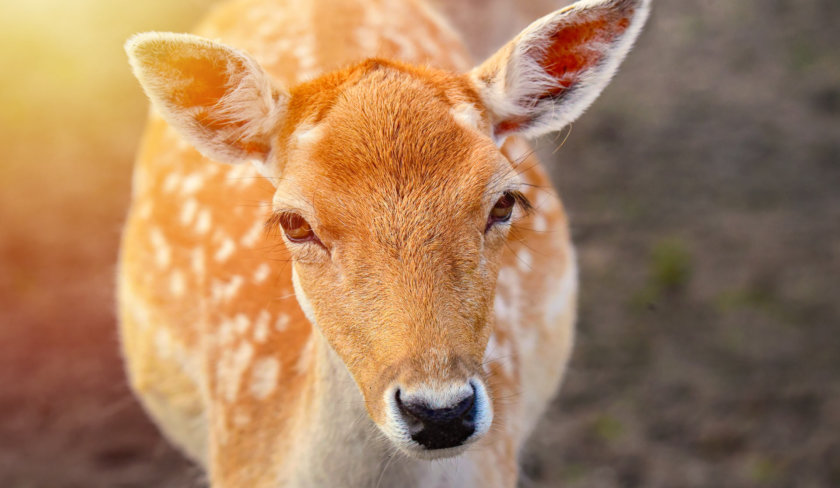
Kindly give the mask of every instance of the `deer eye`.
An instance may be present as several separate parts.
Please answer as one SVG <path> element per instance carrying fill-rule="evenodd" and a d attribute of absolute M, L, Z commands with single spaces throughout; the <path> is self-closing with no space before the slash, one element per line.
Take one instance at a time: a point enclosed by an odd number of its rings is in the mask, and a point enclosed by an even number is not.
<path fill-rule="evenodd" d="M 304 242 L 317 240 L 317 238 L 309 223 L 302 217 L 298 213 L 289 213 L 281 214 L 279 221 L 287 238 L 293 242 Z"/>
<path fill-rule="evenodd" d="M 506 222 L 510 220 L 517 199 L 510 193 L 506 192 L 496 203 L 492 209 L 488 217 L 485 231 L 489 229 L 493 224 L 501 222 Z"/>

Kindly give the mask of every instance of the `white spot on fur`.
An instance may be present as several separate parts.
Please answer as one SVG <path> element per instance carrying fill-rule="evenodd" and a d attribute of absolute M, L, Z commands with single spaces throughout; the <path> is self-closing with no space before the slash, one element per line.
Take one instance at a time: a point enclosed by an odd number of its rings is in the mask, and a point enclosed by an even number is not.
<path fill-rule="evenodd" d="M 151 229 L 150 234 L 150 238 L 154 251 L 154 257 L 156 265 L 160 268 L 165 268 L 169 267 L 171 260 L 171 249 L 163 234 L 159 228 L 156 227 Z"/>
<path fill-rule="evenodd" d="M 197 247 L 192 250 L 190 259 L 191 263 L 191 268 L 194 273 L 200 278 L 204 276 L 205 272 L 204 251 L 201 247 Z"/>
<path fill-rule="evenodd" d="M 447 20 L 437 9 L 425 2 L 419 2 L 418 7 L 423 16 L 433 24 L 437 31 L 425 34 L 424 38 L 429 38 L 433 36 L 443 46 L 450 56 L 450 59 L 459 72 L 466 72 L 471 66 L 471 61 L 462 54 L 460 49 L 450 49 L 449 46 L 459 46 L 463 44 L 460 34 L 451 26 Z"/>
<path fill-rule="evenodd" d="M 269 324 L 271 316 L 266 310 L 262 310 L 258 316 L 254 324 L 254 331 L 253 336 L 255 341 L 259 343 L 263 343 L 267 340 L 269 333 Z"/>
<path fill-rule="evenodd" d="M 546 217 L 542 213 L 538 213 L 534 216 L 532 226 L 533 224 L 533 230 L 537 232 L 544 232 L 548 229 L 548 225 Z"/>
<path fill-rule="evenodd" d="M 436 46 L 429 46 L 436 41 L 427 39 L 421 50 L 416 42 L 421 36 L 414 32 L 421 22 L 405 21 L 418 12 L 413 6 L 409 7 L 407 3 L 371 3 L 365 4 L 365 17 L 360 23 L 360 27 L 354 31 L 354 38 L 363 56 L 379 56 L 396 57 L 404 61 L 413 62 L 422 62 L 421 52 L 433 52 L 438 50 Z M 382 50 L 384 46 L 395 47 L 391 52 Z"/>
<path fill-rule="evenodd" d="M 135 295 L 127 290 L 127 285 L 123 285 L 122 288 L 123 292 L 127 294 L 131 293 L 125 301 L 129 311 L 130 316 L 133 322 L 142 329 L 147 329 L 150 324 L 150 318 L 149 307 L 135 296 Z"/>
<path fill-rule="evenodd" d="M 484 352 L 484 368 L 487 373 L 491 372 L 490 371 L 490 366 L 492 362 L 494 362 L 498 355 L 499 347 L 496 333 L 495 332 L 491 334 Z"/>
<path fill-rule="evenodd" d="M 511 137 L 507 139 L 504 147 L 509 158 L 516 165 L 520 164 L 531 155 L 532 149 L 528 143 L 523 138 L 517 137 Z"/>
<path fill-rule="evenodd" d="M 567 249 L 568 254 L 567 267 L 561 281 L 560 286 L 552 286 L 550 289 L 551 292 L 545 301 L 547 305 L 545 311 L 545 318 L 544 320 L 546 324 L 553 324 L 557 322 L 563 314 L 568 312 L 570 307 L 569 299 L 577 292 L 577 266 L 574 249 L 570 244 Z"/>
<path fill-rule="evenodd" d="M 257 179 L 254 173 L 254 167 L 249 165 L 242 164 L 240 165 L 234 165 L 229 167 L 225 176 L 226 184 L 230 186 L 238 186 L 242 187 L 252 185 Z"/>
<path fill-rule="evenodd" d="M 203 209 L 199 211 L 195 226 L 195 230 L 198 234 L 203 235 L 207 233 L 210 229 L 211 225 L 211 218 L 210 213 L 208 209 Z"/>
<path fill-rule="evenodd" d="M 148 220 L 151 216 L 153 209 L 153 200 L 149 199 L 146 199 L 140 204 L 138 212 L 138 217 L 144 220 Z"/>
<path fill-rule="evenodd" d="M 257 360 L 254 364 L 251 372 L 250 391 L 251 395 L 258 400 L 262 400 L 268 397 L 277 387 L 280 369 L 280 362 L 275 358 L 268 357 Z"/>
<path fill-rule="evenodd" d="M 242 238 L 240 242 L 243 246 L 252 247 L 256 245 L 262 233 L 264 226 L 262 222 L 258 220 L 246 233 Z"/>
<path fill-rule="evenodd" d="M 504 321 L 508 321 L 511 315 L 511 307 L 506 301 L 504 297 L 497 293 L 494 302 L 494 309 L 496 320 L 500 322 Z"/>
<path fill-rule="evenodd" d="M 457 123 L 463 127 L 470 130 L 479 130 L 480 114 L 474 105 L 467 103 L 460 103 L 450 108 L 450 113 Z"/>
<path fill-rule="evenodd" d="M 532 266 L 533 260 L 532 254 L 524 247 L 517 252 L 517 266 L 519 270 L 525 272 L 529 272 L 533 270 Z"/>
<path fill-rule="evenodd" d="M 268 277 L 270 273 L 270 266 L 266 263 L 261 263 L 255 271 L 253 277 L 255 283 L 261 283 L 265 281 Z"/>
<path fill-rule="evenodd" d="M 236 249 L 236 247 L 232 239 L 228 238 L 222 242 L 222 244 L 215 254 L 214 259 L 219 262 L 225 262 L 229 258 L 230 258 Z"/>
<path fill-rule="evenodd" d="M 211 286 L 211 294 L 214 301 L 218 302 L 231 300 L 238 292 L 244 281 L 243 276 L 236 275 L 226 282 L 219 280 L 214 280 Z"/>
<path fill-rule="evenodd" d="M 164 180 L 162 186 L 162 190 L 166 193 L 172 193 L 177 187 L 181 180 L 181 175 L 173 172 L 168 174 Z"/>
<path fill-rule="evenodd" d="M 399 48 L 399 57 L 402 59 L 412 61 L 417 59 L 417 49 L 412 40 L 399 31 L 393 30 L 389 30 L 382 33 L 383 37 L 397 45 Z"/>
<path fill-rule="evenodd" d="M 227 284 L 227 288 L 224 295 L 226 299 L 230 300 L 237 294 L 244 281 L 243 277 L 238 275 L 234 275 Z"/>
<path fill-rule="evenodd" d="M 203 175 L 199 173 L 193 173 L 184 179 L 181 186 L 181 192 L 186 195 L 191 195 L 198 191 L 201 187 L 204 181 Z"/>
<path fill-rule="evenodd" d="M 513 345 L 510 341 L 500 341 L 495 333 L 492 334 L 485 350 L 484 361 L 484 367 L 486 372 L 490 373 L 490 366 L 495 363 L 500 365 L 505 375 L 511 377 L 515 371 Z"/>
<path fill-rule="evenodd" d="M 287 329 L 290 322 L 290 317 L 286 314 L 280 313 L 275 323 L 275 328 L 278 332 L 282 332 Z"/>
<path fill-rule="evenodd" d="M 231 344 L 235 338 L 235 334 L 234 330 L 235 328 L 233 319 L 228 318 L 223 318 L 220 323 L 217 334 L 218 341 L 221 346 L 227 346 Z"/>
<path fill-rule="evenodd" d="M 182 139 L 184 138 L 176 137 L 176 147 L 181 151 L 190 151 L 194 150 L 194 149 L 191 144 L 189 144 L 186 140 Z"/>
<path fill-rule="evenodd" d="M 182 225 L 186 226 L 190 224 L 193 220 L 198 208 L 198 201 L 194 198 L 190 198 L 182 205 L 180 215 L 180 221 Z"/>
<path fill-rule="evenodd" d="M 276 34 L 276 27 L 273 23 L 262 21 L 265 19 L 258 18 L 252 18 L 256 17 L 250 14 L 249 17 L 252 17 L 250 20 L 254 21 L 257 25 L 255 32 L 257 36 L 264 38 L 268 38 Z M 253 10 L 248 13 L 253 14 Z"/>
<path fill-rule="evenodd" d="M 292 136 L 292 139 L 297 148 L 306 149 L 318 143 L 324 136 L 324 129 L 323 125 L 313 125 L 308 123 L 304 123 L 296 130 Z"/>
<path fill-rule="evenodd" d="M 378 37 L 375 30 L 370 27 L 366 23 L 354 31 L 354 36 L 358 45 L 359 45 L 361 51 L 369 55 L 375 55 L 378 44 Z"/>
<path fill-rule="evenodd" d="M 248 367 L 254 354 L 254 348 L 249 342 L 243 342 L 238 348 L 233 351 L 225 351 L 219 363 L 217 373 L 220 389 L 224 398 L 229 402 L 233 402 L 238 394 L 243 374 Z"/>
<path fill-rule="evenodd" d="M 155 336 L 155 344 L 157 355 L 163 359 L 169 359 L 172 355 L 172 338 L 170 332 L 162 327 L 157 329 Z"/>
<path fill-rule="evenodd" d="M 234 318 L 234 326 L 236 333 L 240 335 L 244 335 L 248 330 L 251 324 L 250 320 L 244 313 L 238 313 Z"/>
<path fill-rule="evenodd" d="M 208 162 L 203 165 L 205 177 L 211 177 L 217 174 L 223 167 L 229 166 L 221 163 L 212 162 Z"/>
<path fill-rule="evenodd" d="M 184 294 L 186 286 L 185 285 L 185 278 L 183 273 L 179 270 L 174 270 L 170 276 L 170 291 L 174 297 L 179 297 Z"/>
<path fill-rule="evenodd" d="M 497 323 L 504 324 L 499 327 L 505 327 L 510 329 L 511 333 L 516 334 L 519 330 L 521 324 L 520 309 L 522 302 L 521 298 L 523 291 L 520 285 L 520 276 L 516 269 L 512 267 L 504 267 L 499 271 L 494 307 Z"/>

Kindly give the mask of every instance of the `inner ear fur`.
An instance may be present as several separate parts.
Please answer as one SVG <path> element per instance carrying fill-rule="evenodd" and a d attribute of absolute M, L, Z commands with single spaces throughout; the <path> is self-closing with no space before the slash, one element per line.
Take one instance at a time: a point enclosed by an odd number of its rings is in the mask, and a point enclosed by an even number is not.
<path fill-rule="evenodd" d="M 289 97 L 286 92 L 274 86 L 270 78 L 254 59 L 245 53 L 225 45 L 189 34 L 145 33 L 132 37 L 125 45 L 133 71 L 154 106 L 168 122 L 202 153 L 211 159 L 231 163 L 250 161 L 266 164 L 271 153 L 272 135 L 283 119 Z"/>
<path fill-rule="evenodd" d="M 470 73 L 470 78 L 492 118 L 494 136 L 502 142 L 507 135 L 515 133 L 531 137 L 560 129 L 580 116 L 594 101 L 608 83 L 636 39 L 648 15 L 650 0 L 583 0 L 548 15 L 534 22 L 509 43 Z"/>

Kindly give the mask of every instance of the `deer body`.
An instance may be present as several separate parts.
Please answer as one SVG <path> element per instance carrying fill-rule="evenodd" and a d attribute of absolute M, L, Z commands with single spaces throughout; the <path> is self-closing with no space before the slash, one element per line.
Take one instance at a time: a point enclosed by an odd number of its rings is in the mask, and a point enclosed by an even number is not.
<path fill-rule="evenodd" d="M 496 78 L 515 51 L 517 40 L 467 77 L 470 61 L 457 36 L 422 2 L 236 0 L 219 7 L 197 31 L 221 45 L 190 37 L 151 35 L 128 44 L 134 68 L 155 105 L 135 167 L 132 205 L 124 233 L 118 278 L 121 334 L 131 385 L 168 438 L 208 470 L 212 486 L 516 486 L 517 454 L 557 387 L 571 351 L 577 283 L 574 254 L 562 205 L 521 135 L 559 128 L 585 109 L 618 65 L 607 48 L 596 60 L 589 51 L 566 49 L 566 72 L 582 71 L 581 84 L 595 89 L 573 91 L 575 79 L 537 88 L 558 99 L 569 89 L 568 115 L 528 115 L 544 102 L 535 94 L 520 113 Z M 594 18 L 575 23 L 572 42 L 596 40 L 623 56 L 644 20 L 647 2 L 590 2 Z M 531 201 L 534 211 L 512 210 L 512 195 Z M 596 16 L 601 6 L 616 19 Z M 266 218 L 278 230 L 264 233 Z"/>

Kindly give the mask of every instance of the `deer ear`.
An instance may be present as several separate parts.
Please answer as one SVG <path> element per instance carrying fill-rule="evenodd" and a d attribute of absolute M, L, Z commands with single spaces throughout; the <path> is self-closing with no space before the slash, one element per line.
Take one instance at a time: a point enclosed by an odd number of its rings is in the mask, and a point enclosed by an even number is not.
<path fill-rule="evenodd" d="M 528 137 L 534 137 L 547 132 L 558 130 L 578 117 L 588 108 L 608 83 L 638 35 L 648 15 L 650 0 L 583 0 L 537 20 L 485 62 L 470 72 L 470 78 L 485 106 L 490 111 L 495 139 L 501 144 L 507 135 L 516 133 Z"/>
<path fill-rule="evenodd" d="M 289 95 L 273 86 L 269 77 L 250 56 L 232 48 L 191 34 L 151 33 L 138 34 L 129 39 L 125 46 L 133 71 L 154 106 L 171 126 L 175 128 L 204 155 L 215 160 L 230 163 L 253 161 L 260 166 L 268 162 L 272 147 L 272 136 L 284 117 Z"/>

